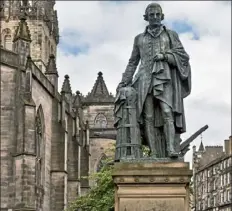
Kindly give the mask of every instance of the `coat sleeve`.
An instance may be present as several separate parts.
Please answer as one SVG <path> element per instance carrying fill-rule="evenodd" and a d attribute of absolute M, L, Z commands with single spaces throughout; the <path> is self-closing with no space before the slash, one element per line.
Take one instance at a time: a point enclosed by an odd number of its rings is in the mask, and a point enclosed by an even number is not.
<path fill-rule="evenodd" d="M 133 76 L 139 63 L 140 59 L 140 53 L 138 45 L 138 39 L 139 35 L 135 37 L 134 41 L 133 48 L 128 64 L 124 73 L 123 74 L 122 82 L 127 83 L 125 84 L 130 84 L 132 82 Z"/>

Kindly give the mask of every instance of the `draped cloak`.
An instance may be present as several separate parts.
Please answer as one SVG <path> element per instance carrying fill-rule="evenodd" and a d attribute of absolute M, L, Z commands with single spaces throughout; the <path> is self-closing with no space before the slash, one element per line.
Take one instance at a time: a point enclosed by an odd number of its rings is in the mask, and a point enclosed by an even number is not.
<path fill-rule="evenodd" d="M 122 82 L 129 84 L 137 91 L 137 114 L 138 122 L 143 123 L 143 106 L 146 98 L 149 93 L 153 95 L 155 99 L 162 101 L 169 105 L 172 109 L 174 116 L 174 120 L 176 131 L 176 133 L 182 133 L 186 131 L 185 117 L 183 99 L 189 95 L 191 91 L 191 70 L 189 62 L 189 57 L 184 48 L 176 32 L 165 28 L 165 26 L 161 26 L 159 33 L 154 35 L 146 28 L 145 32 L 136 36 L 134 40 L 133 50 L 129 62 L 123 75 Z M 160 106 L 154 104 L 155 122 L 155 128 L 164 125 Z M 169 57 L 168 61 L 164 61 L 154 62 L 154 56 L 158 53 L 163 53 Z M 115 109 L 119 111 L 115 113 L 116 119 L 120 119 L 120 109 Z M 133 80 L 133 76 L 140 61 L 140 65 L 138 71 Z M 174 59 L 174 63 L 172 66 L 169 61 L 172 57 Z M 117 104 L 114 106 L 118 107 Z"/>

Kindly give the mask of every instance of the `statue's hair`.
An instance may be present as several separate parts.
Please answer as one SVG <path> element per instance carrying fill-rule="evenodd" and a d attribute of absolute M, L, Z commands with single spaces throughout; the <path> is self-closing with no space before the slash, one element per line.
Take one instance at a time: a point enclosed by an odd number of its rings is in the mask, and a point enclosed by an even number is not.
<path fill-rule="evenodd" d="M 164 19 L 164 15 L 162 10 L 162 6 L 161 8 L 160 4 L 156 3 L 150 3 L 147 7 L 145 11 L 145 14 L 143 16 L 145 21 L 148 21 L 148 9 L 154 7 L 159 7 L 162 13 L 161 21 L 162 20 Z"/>

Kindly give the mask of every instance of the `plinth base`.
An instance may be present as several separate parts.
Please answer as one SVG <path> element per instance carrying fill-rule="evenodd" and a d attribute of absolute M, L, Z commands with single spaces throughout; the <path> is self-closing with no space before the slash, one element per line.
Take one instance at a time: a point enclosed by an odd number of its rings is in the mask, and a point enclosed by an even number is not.
<path fill-rule="evenodd" d="M 189 183 L 193 172 L 189 168 L 189 163 L 181 162 L 164 162 L 137 163 L 116 163 L 114 169 L 113 177 L 116 188 L 115 189 L 115 211 L 190 211 L 189 204 Z"/>

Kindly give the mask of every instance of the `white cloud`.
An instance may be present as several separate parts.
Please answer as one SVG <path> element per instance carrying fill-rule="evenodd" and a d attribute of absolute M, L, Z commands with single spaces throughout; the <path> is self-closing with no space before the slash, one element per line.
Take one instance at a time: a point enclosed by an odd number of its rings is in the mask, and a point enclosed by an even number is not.
<path fill-rule="evenodd" d="M 185 100 L 187 123 L 187 133 L 182 136 L 186 138 L 205 124 L 209 124 L 209 129 L 204 135 L 204 140 L 207 145 L 219 144 L 230 135 L 231 131 L 230 116 L 231 114 L 229 109 L 224 109 L 226 104 L 230 108 L 231 104 L 230 92 L 231 78 L 231 2 L 227 4 L 217 1 L 161 1 L 166 20 L 171 26 L 174 21 L 184 21 L 191 25 L 200 35 L 200 40 L 191 40 L 193 34 L 189 33 L 180 34 L 180 38 L 187 51 L 191 58 L 192 74 L 192 94 Z M 77 47 L 85 45 L 89 46 L 88 52 L 76 56 L 66 54 L 60 48 L 58 51 L 58 58 L 57 63 L 60 76 L 60 87 L 61 87 L 64 75 L 69 73 L 72 86 L 72 91 L 79 90 L 84 94 L 91 90 L 97 76 L 97 72 L 102 71 L 106 83 L 110 92 L 115 93 L 115 88 L 119 82 L 127 64 L 132 48 L 134 36 L 144 31 L 146 23 L 143 19 L 144 11 L 149 2 L 139 1 L 131 1 L 122 3 L 98 1 L 57 1 L 56 6 L 58 13 L 60 31 L 62 38 L 65 42 Z M 64 33 L 70 31 L 79 35 L 69 37 Z M 200 141 L 199 138 L 193 142 L 198 146 Z M 187 160 L 191 160 L 191 153 L 188 153 Z"/>

